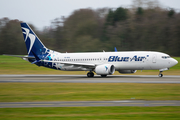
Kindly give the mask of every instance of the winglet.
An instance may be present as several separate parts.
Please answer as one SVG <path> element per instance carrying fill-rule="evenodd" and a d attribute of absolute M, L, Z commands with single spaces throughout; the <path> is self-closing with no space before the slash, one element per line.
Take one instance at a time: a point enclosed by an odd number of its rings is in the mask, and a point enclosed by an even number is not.
<path fill-rule="evenodd" d="M 117 51 L 116 46 L 114 49 L 116 53 Z"/>

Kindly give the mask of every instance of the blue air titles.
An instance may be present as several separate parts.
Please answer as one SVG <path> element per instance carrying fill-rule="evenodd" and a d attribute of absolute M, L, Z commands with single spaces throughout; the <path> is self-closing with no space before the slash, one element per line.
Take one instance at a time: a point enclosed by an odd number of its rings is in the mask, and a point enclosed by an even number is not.
<path fill-rule="evenodd" d="M 109 56 L 108 62 L 126 62 L 131 61 L 129 62 L 134 61 L 142 61 L 142 60 L 147 58 L 144 56 L 139 56 L 139 58 L 136 54 L 135 56 L 131 58 L 129 57 L 125 57 L 113 56 Z"/>

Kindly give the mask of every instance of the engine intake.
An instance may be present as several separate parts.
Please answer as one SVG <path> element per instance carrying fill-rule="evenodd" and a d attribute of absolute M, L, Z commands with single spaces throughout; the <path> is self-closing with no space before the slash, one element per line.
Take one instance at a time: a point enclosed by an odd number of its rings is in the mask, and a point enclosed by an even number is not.
<path fill-rule="evenodd" d="M 100 65 L 96 66 L 95 71 L 97 75 L 110 75 L 114 73 L 115 72 L 115 68 L 114 65 L 108 64 L 102 64 L 104 65 Z"/>

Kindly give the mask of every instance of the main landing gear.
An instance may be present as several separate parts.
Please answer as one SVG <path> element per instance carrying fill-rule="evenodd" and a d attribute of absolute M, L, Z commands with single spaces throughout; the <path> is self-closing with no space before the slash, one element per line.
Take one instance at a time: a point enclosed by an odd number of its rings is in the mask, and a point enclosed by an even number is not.
<path fill-rule="evenodd" d="M 107 77 L 107 75 L 101 75 L 101 77 Z"/>
<path fill-rule="evenodd" d="M 160 77 L 164 77 L 163 76 L 162 72 L 164 71 L 160 71 L 158 76 Z"/>
<path fill-rule="evenodd" d="M 87 73 L 87 77 L 94 77 L 94 73 L 91 71 Z"/>
<path fill-rule="evenodd" d="M 94 73 L 91 71 L 87 73 L 87 77 L 94 77 Z M 101 75 L 101 77 L 107 77 L 107 75 Z"/>

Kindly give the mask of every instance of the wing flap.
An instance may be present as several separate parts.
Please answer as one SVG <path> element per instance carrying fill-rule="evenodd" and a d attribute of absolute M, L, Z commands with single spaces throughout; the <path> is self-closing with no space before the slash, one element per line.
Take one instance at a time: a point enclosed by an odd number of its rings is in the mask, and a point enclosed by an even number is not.
<path fill-rule="evenodd" d="M 77 67 L 90 68 L 95 68 L 96 65 L 95 64 L 87 63 L 81 63 L 69 62 L 55 61 L 44 60 L 42 61 L 47 62 L 58 63 L 68 65 L 74 65 L 72 66 Z"/>

